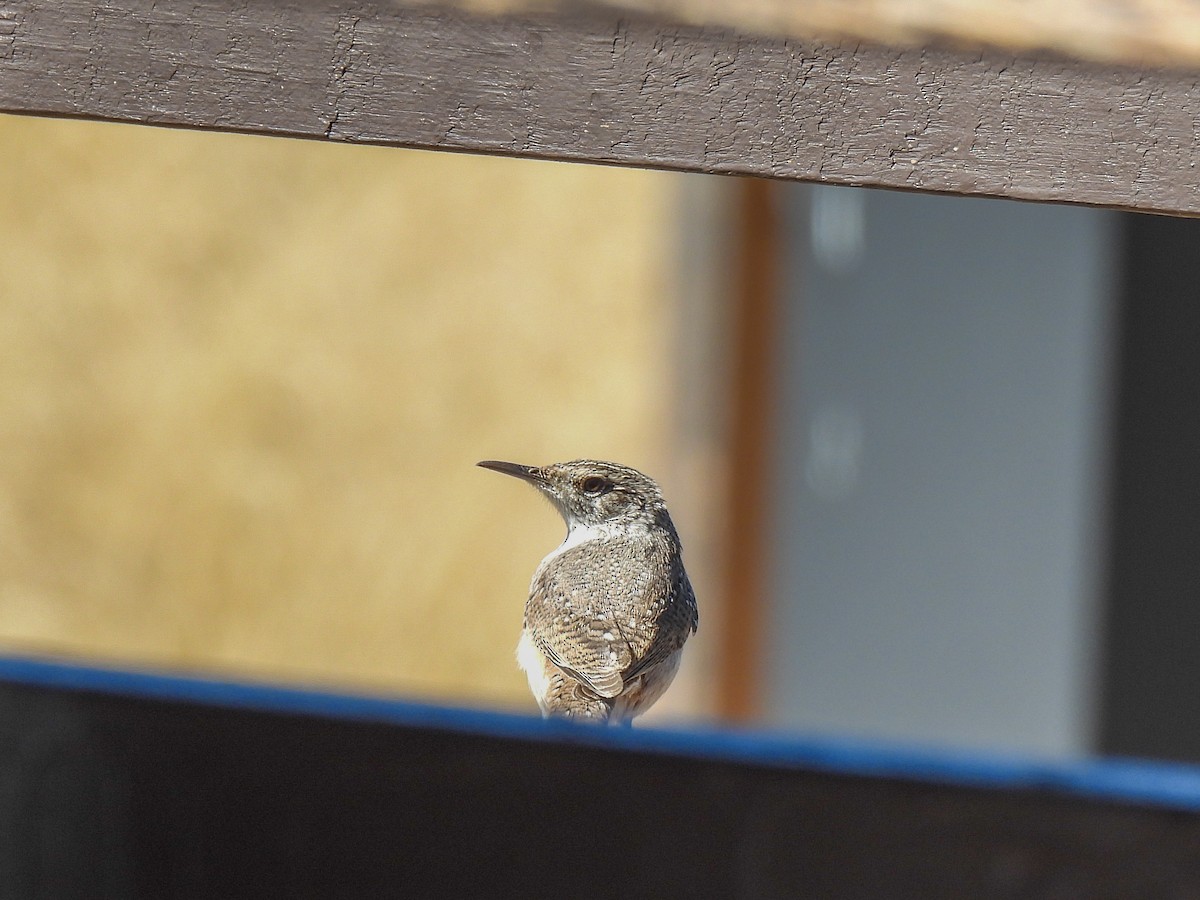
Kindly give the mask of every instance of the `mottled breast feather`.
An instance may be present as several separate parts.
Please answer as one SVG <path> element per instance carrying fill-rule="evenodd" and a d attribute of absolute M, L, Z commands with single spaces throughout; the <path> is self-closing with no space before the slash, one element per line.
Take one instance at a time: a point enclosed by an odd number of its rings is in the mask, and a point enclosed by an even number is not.
<path fill-rule="evenodd" d="M 537 645 L 553 663 L 603 698 L 619 697 L 627 683 L 680 649 L 686 637 L 696 630 L 698 617 L 694 596 L 679 555 L 664 536 L 644 533 L 592 541 L 566 551 L 545 562 L 535 573 L 525 612 L 525 625 L 536 637 Z"/>

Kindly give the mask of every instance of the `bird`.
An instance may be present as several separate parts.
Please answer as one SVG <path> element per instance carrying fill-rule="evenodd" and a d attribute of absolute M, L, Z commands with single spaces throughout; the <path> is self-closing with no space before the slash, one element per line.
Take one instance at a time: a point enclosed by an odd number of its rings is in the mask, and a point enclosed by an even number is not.
<path fill-rule="evenodd" d="M 637 470 L 615 463 L 588 458 L 537 467 L 494 460 L 479 461 L 479 466 L 518 478 L 535 487 L 560 513 L 568 529 L 564 541 L 541 561 L 532 577 L 516 658 L 544 717 L 559 717 L 613 725 L 628 725 L 661 697 L 677 674 L 685 641 L 699 628 L 695 595 L 685 570 L 679 537 L 657 482 Z"/>

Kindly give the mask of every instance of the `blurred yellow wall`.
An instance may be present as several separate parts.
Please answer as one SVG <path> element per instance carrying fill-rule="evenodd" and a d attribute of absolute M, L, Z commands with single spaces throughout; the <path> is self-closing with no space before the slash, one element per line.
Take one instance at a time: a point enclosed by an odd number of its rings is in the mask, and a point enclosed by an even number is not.
<path fill-rule="evenodd" d="M 489 457 L 537 463 L 585 455 L 618 459 L 654 473 L 666 465 L 671 435 L 674 208 L 679 177 L 662 173 L 29 118 L 0 117 L 0 150 L 5 182 L 0 211 L 0 649 L 58 653 L 95 659 L 533 708 L 512 657 L 528 580 L 537 561 L 562 537 L 556 514 L 527 488 L 472 466 Z"/>

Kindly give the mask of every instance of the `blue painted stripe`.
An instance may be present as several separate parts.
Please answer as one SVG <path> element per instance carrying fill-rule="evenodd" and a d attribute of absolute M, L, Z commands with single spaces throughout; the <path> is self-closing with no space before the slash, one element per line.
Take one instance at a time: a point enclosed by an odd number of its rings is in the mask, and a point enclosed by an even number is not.
<path fill-rule="evenodd" d="M 872 741 L 809 737 L 725 729 L 604 729 L 507 713 L 443 707 L 378 697 L 81 665 L 46 659 L 0 655 L 0 682 L 169 700 L 225 707 L 386 723 L 491 736 L 692 757 L 860 776 L 881 777 L 996 789 L 1036 789 L 1101 800 L 1200 812 L 1200 767 L 1138 760 L 1108 759 L 1059 761 L 901 746 Z"/>

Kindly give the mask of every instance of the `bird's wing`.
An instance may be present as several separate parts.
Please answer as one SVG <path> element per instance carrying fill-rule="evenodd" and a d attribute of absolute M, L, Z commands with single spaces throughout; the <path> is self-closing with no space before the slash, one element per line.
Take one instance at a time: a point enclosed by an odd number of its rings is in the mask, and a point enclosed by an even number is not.
<path fill-rule="evenodd" d="M 619 696 L 627 682 L 678 650 L 695 626 L 695 604 L 678 556 L 668 560 L 655 548 L 609 541 L 605 547 L 581 546 L 564 552 L 536 573 L 526 608 L 525 623 L 539 647 L 552 662 L 600 696 L 608 698 Z M 667 577 L 654 577 L 653 572 L 663 572 Z"/>
<path fill-rule="evenodd" d="M 657 620 L 652 639 L 647 642 L 641 653 L 637 654 L 631 666 L 622 673 L 623 680 L 627 683 L 667 659 L 682 647 L 689 636 L 697 630 L 698 616 L 692 587 L 677 556 L 670 570 L 670 579 L 660 597 L 654 598 L 650 607 L 656 611 Z"/>
<path fill-rule="evenodd" d="M 679 561 L 672 569 L 670 586 L 660 609 L 655 636 L 629 668 L 622 673 L 623 681 L 628 682 L 662 662 L 681 649 L 687 638 L 698 629 L 698 614 L 693 589 Z"/>

